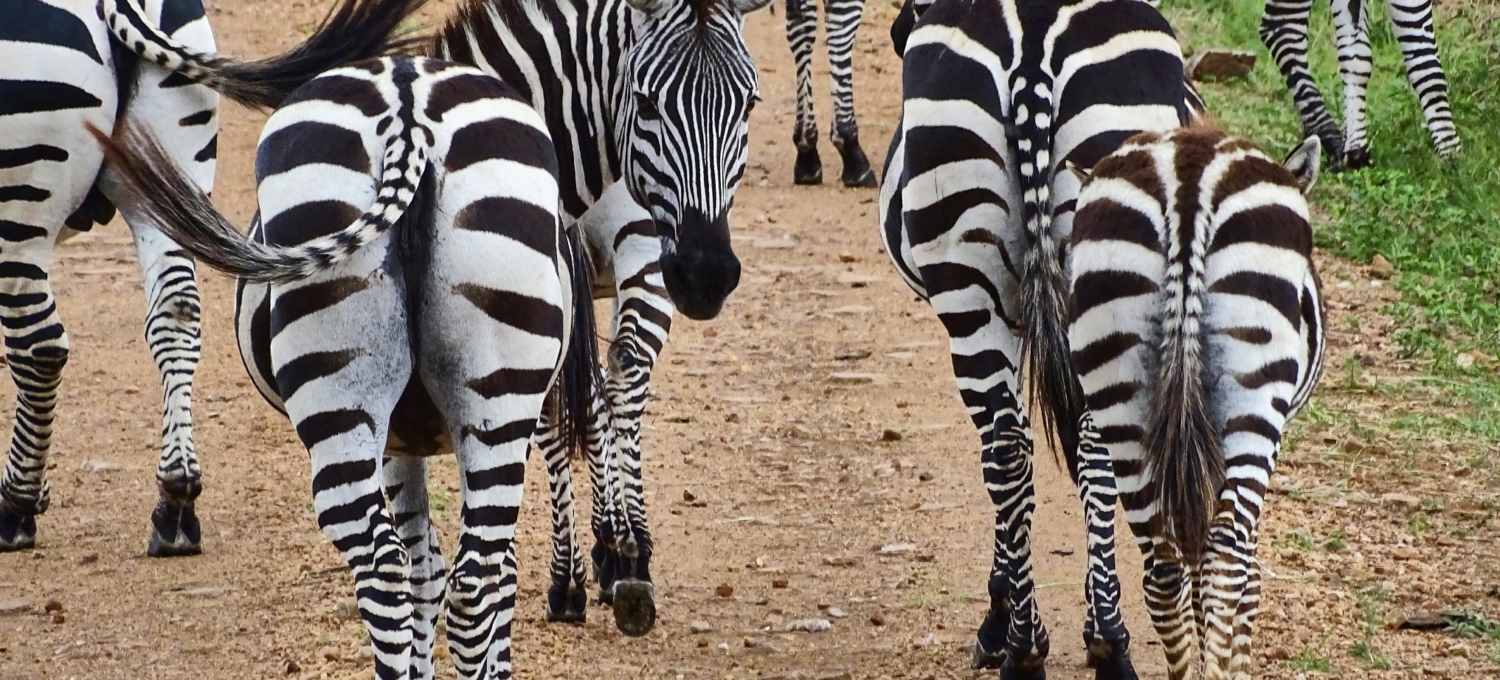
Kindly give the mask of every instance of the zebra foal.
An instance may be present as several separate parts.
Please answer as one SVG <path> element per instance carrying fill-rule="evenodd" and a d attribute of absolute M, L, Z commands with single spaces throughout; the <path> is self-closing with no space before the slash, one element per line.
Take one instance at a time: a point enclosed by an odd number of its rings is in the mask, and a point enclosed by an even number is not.
<path fill-rule="evenodd" d="M 590 269 L 559 220 L 556 159 L 542 119 L 512 88 L 474 69 L 433 60 L 399 57 L 360 62 L 321 75 L 294 91 L 265 125 L 257 155 L 259 214 L 248 238 L 240 235 L 142 133 L 127 134 L 123 144 L 105 139 L 110 157 L 143 209 L 157 216 L 165 231 L 207 264 L 240 277 L 236 330 L 247 371 L 265 398 L 289 417 L 311 457 L 313 500 L 319 526 L 349 564 L 380 678 L 431 678 L 437 615 L 446 597 L 448 642 L 460 678 L 511 677 L 510 631 L 517 592 L 515 538 L 528 446 L 545 406 L 567 437 L 583 434 L 596 383 Z M 459 545 L 449 573 L 428 513 L 425 457 L 450 451 L 458 457 L 463 491 Z"/>
<path fill-rule="evenodd" d="M 344 0 L 311 37 L 288 53 L 258 62 L 240 62 L 213 55 L 214 41 L 200 0 L 6 0 L 0 3 L 0 321 L 6 340 L 6 358 L 18 391 L 14 432 L 0 487 L 0 552 L 30 549 L 36 543 L 37 519 L 51 503 L 47 469 L 63 371 L 71 346 L 55 304 L 49 279 L 54 244 L 113 217 L 119 190 L 86 126 L 111 130 L 120 122 L 149 129 L 170 156 L 204 192 L 212 191 L 217 149 L 219 89 L 248 106 L 273 106 L 286 91 L 285 82 L 298 82 L 343 61 L 368 58 L 397 46 L 387 36 L 421 0 Z M 192 388 L 201 348 L 200 306 L 193 259 L 160 231 L 149 213 L 122 205 L 120 209 L 133 234 L 147 297 L 145 336 L 163 383 L 161 451 L 157 469 L 158 496 L 147 551 L 152 557 L 201 553 L 201 534 L 194 504 L 204 485 L 193 439 Z M 242 87 L 245 77 L 253 77 L 255 87 Z"/>
<path fill-rule="evenodd" d="M 1113 463 L 1124 511 L 1144 557 L 1146 597 L 1174 680 L 1187 677 L 1194 642 L 1201 649 L 1205 680 L 1248 680 L 1251 676 L 1250 648 L 1260 595 L 1256 529 L 1286 425 L 1307 400 L 1321 372 L 1324 345 L 1322 300 L 1312 258 L 1312 236 L 1304 194 L 1317 178 L 1320 150 L 1317 136 L 1308 137 L 1281 166 L 1252 145 L 1204 124 L 1138 136 L 1095 165 L 1080 190 L 1071 239 L 1068 345 L 1039 357 L 1076 370 L 1088 407 L 1081 419 L 1081 457 L 1105 457 Z"/>
<path fill-rule="evenodd" d="M 834 122 L 830 132 L 830 140 L 842 158 L 841 181 L 845 186 L 871 188 L 877 186 L 877 179 L 859 142 L 853 95 L 853 49 L 866 0 L 823 0 L 825 32 L 830 70 L 831 93 L 834 104 Z M 822 182 L 822 163 L 818 152 L 817 125 L 814 111 L 812 62 L 817 36 L 817 0 L 786 0 L 786 29 L 797 72 L 797 102 L 793 139 L 797 154 L 794 169 L 794 183 L 801 185 L 816 185 Z"/>

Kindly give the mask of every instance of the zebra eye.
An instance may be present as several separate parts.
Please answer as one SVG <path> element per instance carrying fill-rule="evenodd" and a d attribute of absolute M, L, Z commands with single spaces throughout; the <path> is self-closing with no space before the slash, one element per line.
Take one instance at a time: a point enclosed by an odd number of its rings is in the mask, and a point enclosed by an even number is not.
<path fill-rule="evenodd" d="M 645 120 L 656 120 L 660 118 L 660 114 L 654 101 L 646 95 L 641 93 L 636 93 L 635 98 L 638 117 Z"/>
<path fill-rule="evenodd" d="M 758 95 L 752 95 L 748 102 L 745 113 L 747 118 L 750 114 L 755 109 L 756 105 L 761 99 Z"/>

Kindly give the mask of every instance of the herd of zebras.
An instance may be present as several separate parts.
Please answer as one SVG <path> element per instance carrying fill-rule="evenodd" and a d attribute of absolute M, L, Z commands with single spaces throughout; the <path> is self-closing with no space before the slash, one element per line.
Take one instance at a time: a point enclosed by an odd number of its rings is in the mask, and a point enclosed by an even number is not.
<path fill-rule="evenodd" d="M 739 281 L 728 216 L 746 166 L 749 113 L 757 101 L 757 73 L 743 37 L 744 18 L 770 0 L 467 0 L 430 41 L 393 35 L 424 0 L 344 0 L 311 37 L 288 53 L 253 63 L 218 57 L 200 0 L 7 0 L 0 11 L 0 320 L 19 405 L 0 494 L 0 551 L 31 549 L 50 495 L 45 474 L 67 342 L 47 277 L 55 243 L 122 212 L 136 241 L 147 294 L 146 336 L 165 387 L 159 493 L 148 551 L 153 556 L 198 554 L 202 540 L 193 505 L 203 486 L 192 443 L 191 390 L 201 342 L 195 260 L 237 276 L 236 329 L 242 358 L 255 387 L 292 422 L 310 454 L 316 521 L 350 566 L 379 678 L 431 678 L 440 611 L 460 677 L 508 678 L 517 579 L 514 540 L 528 449 L 534 442 L 547 460 L 555 526 L 548 619 L 581 621 L 587 606 L 585 557 L 577 535 L 569 458 L 582 451 L 591 477 L 594 577 L 622 632 L 642 636 L 656 621 L 639 431 L 652 371 L 677 310 L 696 320 L 715 317 Z M 1322 369 L 1323 318 L 1305 197 L 1326 154 L 1347 167 L 1368 163 L 1363 97 L 1371 58 L 1362 0 L 1333 0 L 1345 92 L 1347 133 L 1333 123 L 1306 69 L 1308 0 L 1268 0 L 1262 34 L 1288 80 L 1308 134 L 1283 163 L 1216 128 L 1187 80 L 1177 38 L 1152 4 L 1135 0 L 908 0 L 891 33 L 903 66 L 903 117 L 886 159 L 879 228 L 895 267 L 946 327 L 958 389 L 982 440 L 983 479 L 996 511 L 990 611 L 979 628 L 973 663 L 1015 679 L 1044 678 L 1049 644 L 1031 577 L 1032 410 L 1077 483 L 1089 530 L 1085 645 L 1097 678 L 1135 678 L 1115 567 L 1115 511 L 1121 505 L 1146 563 L 1145 594 L 1174 679 L 1188 676 L 1196 649 L 1205 678 L 1250 678 L 1252 625 L 1258 609 L 1257 522 L 1286 423 L 1306 401 Z M 219 96 L 272 110 L 257 151 L 258 212 L 246 237 L 212 207 Z M 826 0 L 835 118 L 831 131 L 846 186 L 876 185 L 854 123 L 851 52 L 863 0 Z M 1427 0 L 1387 0 L 1438 153 L 1458 152 Z M 816 15 L 811 0 L 788 0 L 786 22 L 798 69 L 795 182 L 822 181 L 810 89 Z M 426 456 L 455 452 L 463 487 L 459 547 L 446 565 L 428 512 Z M 603 368 L 595 340 L 593 298 L 616 300 Z"/>

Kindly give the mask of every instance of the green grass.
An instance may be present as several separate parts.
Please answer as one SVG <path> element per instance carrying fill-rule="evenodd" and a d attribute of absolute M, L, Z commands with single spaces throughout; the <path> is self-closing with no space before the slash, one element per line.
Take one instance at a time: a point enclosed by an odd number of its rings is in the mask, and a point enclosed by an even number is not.
<path fill-rule="evenodd" d="M 1438 17 L 1437 29 L 1455 120 L 1464 144 L 1464 155 L 1452 164 L 1440 161 L 1433 151 L 1416 97 L 1408 83 L 1383 3 L 1367 4 L 1376 67 L 1367 94 L 1373 167 L 1355 172 L 1325 173 L 1311 199 L 1326 217 L 1315 224 L 1317 245 L 1338 256 L 1366 264 L 1378 253 L 1394 264 L 1399 274 L 1392 283 L 1402 298 L 1388 310 L 1400 330 L 1395 337 L 1405 358 L 1420 361 L 1452 402 L 1440 412 L 1407 413 L 1393 419 L 1392 427 L 1418 437 L 1439 432 L 1481 442 L 1500 438 L 1500 379 L 1494 354 L 1500 349 L 1500 164 L 1500 89 L 1500 64 L 1494 47 L 1500 43 L 1500 14 L 1477 1 Z M 1281 75 L 1257 35 L 1263 0 L 1165 0 L 1162 8 L 1188 50 L 1223 47 L 1254 50 L 1260 58 L 1247 80 L 1205 86 L 1202 94 L 1224 129 L 1252 139 L 1274 155 L 1283 155 L 1299 142 L 1302 129 Z M 1342 96 L 1327 4 L 1316 4 L 1311 22 L 1310 65 L 1331 110 L 1340 117 Z M 1331 366 L 1325 383 L 1357 388 L 1358 366 Z M 1492 474 L 1500 474 L 1494 459 L 1477 460 Z"/>

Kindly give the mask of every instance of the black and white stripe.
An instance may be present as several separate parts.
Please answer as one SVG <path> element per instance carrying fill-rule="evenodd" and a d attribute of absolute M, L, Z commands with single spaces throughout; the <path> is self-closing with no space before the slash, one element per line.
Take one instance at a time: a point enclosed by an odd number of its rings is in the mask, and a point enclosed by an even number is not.
<path fill-rule="evenodd" d="M 834 104 L 834 122 L 829 138 L 841 156 L 842 164 L 841 182 L 848 187 L 876 187 L 877 180 L 868 160 L 859 143 L 853 96 L 853 46 L 862 18 L 865 0 L 824 0 L 825 33 L 829 58 L 831 93 Z M 797 71 L 797 104 L 793 140 L 797 155 L 794 171 L 794 183 L 807 185 L 820 184 L 822 180 L 822 166 L 817 147 L 817 126 L 814 112 L 812 64 L 817 33 L 817 17 L 816 0 L 786 0 L 786 28 Z"/>
<path fill-rule="evenodd" d="M 1322 303 L 1311 257 L 1312 236 L 1304 194 L 1317 177 L 1319 139 L 1310 136 L 1282 167 L 1250 144 L 1207 126 L 1191 126 L 1168 133 L 1139 135 L 1095 166 L 1080 192 L 1072 235 L 1069 342 L 1088 406 L 1080 447 L 1112 460 L 1125 513 L 1146 561 L 1146 597 L 1175 680 L 1188 677 L 1193 649 L 1204 651 L 1202 677 L 1211 680 L 1248 680 L 1252 675 L 1250 648 L 1259 599 L 1256 529 L 1286 424 L 1306 401 L 1321 372 L 1324 343 Z M 1067 368 L 1067 357 L 1051 357 Z"/>
<path fill-rule="evenodd" d="M 1033 440 L 1023 383 L 1054 408 L 1041 412 L 1048 439 L 1056 436 L 1080 490 L 1089 536 L 1085 640 L 1097 678 L 1133 678 L 1128 633 L 1121 618 L 1114 548 L 1116 489 L 1107 456 L 1077 448 L 1077 425 L 1085 407 L 1075 379 L 1046 359 L 1066 355 L 1066 253 L 1079 181 L 1064 164 L 1088 167 L 1140 131 L 1174 129 L 1191 118 L 1194 95 L 1185 86 L 1180 48 L 1166 21 L 1150 5 L 1134 0 L 1077 0 L 1062 2 L 938 0 L 910 9 L 911 22 L 892 27 L 892 40 L 903 53 L 903 121 L 891 147 L 881 198 L 881 233 L 898 271 L 914 290 L 928 299 L 947 331 L 960 393 L 981 438 L 984 481 L 996 510 L 994 561 L 989 580 L 991 610 L 979 630 L 974 666 L 1003 668 L 1004 678 L 1041 678 L 1050 644 L 1038 610 L 1031 570 L 1030 518 L 1035 509 L 1032 469 Z"/>
<path fill-rule="evenodd" d="M 56 309 L 48 279 L 54 243 L 112 218 L 118 189 L 108 171 L 101 173 L 101 153 L 86 127 L 108 130 L 123 122 L 148 128 L 201 191 L 211 191 L 217 151 L 219 95 L 193 78 L 204 79 L 238 97 L 247 93 L 232 86 L 238 76 L 253 74 L 269 83 L 305 77 L 343 58 L 363 58 L 389 47 L 385 36 L 417 0 L 349 0 L 304 45 L 281 57 L 248 64 L 215 56 L 213 40 L 200 0 L 106 0 L 96 4 L 47 0 L 9 0 L 0 6 L 0 241 L 0 314 L 7 340 L 7 357 L 18 386 L 16 426 L 0 492 L 0 551 L 25 549 L 35 545 L 36 518 L 50 503 L 46 471 L 62 369 L 70 346 Z M 146 338 L 164 383 L 162 449 L 157 472 L 160 500 L 153 514 L 148 554 L 155 556 L 197 554 L 202 548 L 194 503 L 203 486 L 193 444 L 191 408 L 192 384 L 201 349 L 200 306 L 192 258 L 162 233 L 147 213 L 121 207 L 135 240 L 147 295 Z M 277 87 L 258 87 L 256 105 L 276 96 Z M 190 65 L 195 77 L 184 77 L 171 69 Z"/>
<path fill-rule="evenodd" d="M 1337 52 L 1344 93 L 1344 133 L 1330 115 L 1309 69 L 1307 60 L 1309 21 L 1313 0 L 1267 0 L 1259 33 L 1285 78 L 1307 135 L 1319 136 L 1324 150 L 1345 167 L 1356 168 L 1370 164 L 1366 116 L 1366 87 L 1373 69 L 1366 0 L 1331 0 Z M 1461 152 L 1461 141 L 1453 122 L 1448 97 L 1448 87 L 1436 43 L 1431 0 L 1386 0 L 1398 44 L 1404 57 L 1408 79 L 1417 95 L 1435 148 L 1440 157 L 1449 158 Z"/>
<path fill-rule="evenodd" d="M 674 308 L 697 320 L 715 317 L 739 280 L 740 265 L 731 248 L 728 217 L 746 163 L 749 110 L 757 99 L 757 74 L 742 35 L 744 16 L 769 0 L 468 0 L 439 34 L 434 54 L 496 75 L 519 89 L 545 119 L 558 153 L 563 212 L 581 228 L 599 275 L 596 296 L 617 298 L 608 362 L 607 396 L 595 405 L 589 460 L 594 497 L 594 560 L 602 598 L 614 601 L 617 627 L 628 634 L 643 635 L 655 624 L 654 593 L 649 567 L 652 549 L 641 482 L 640 424 L 653 366 L 667 339 Z M 555 436 L 539 432 L 537 443 L 547 458 L 554 498 L 554 555 L 548 617 L 557 620 L 581 620 L 585 615 L 584 568 L 576 534 L 571 473 Z M 611 504 L 619 504 L 624 524 L 603 522 Z"/>
<path fill-rule="evenodd" d="M 558 423 L 588 412 L 595 386 L 590 269 L 559 220 L 556 158 L 542 119 L 513 89 L 475 69 L 426 59 L 386 58 L 332 70 L 293 92 L 267 122 L 257 153 L 259 219 L 248 240 L 237 233 L 187 181 L 173 180 L 170 162 L 138 134 L 111 155 L 142 205 L 201 260 L 241 276 L 236 325 L 245 365 L 266 398 L 288 415 L 311 456 L 313 503 L 322 530 L 349 562 L 380 678 L 431 678 L 437 614 L 446 602 L 449 648 L 462 678 L 511 678 L 510 632 L 518 584 L 514 540 L 529 442 L 546 405 Z M 424 456 L 455 451 L 464 487 L 459 544 L 451 571 L 445 567 L 428 513 Z"/>

